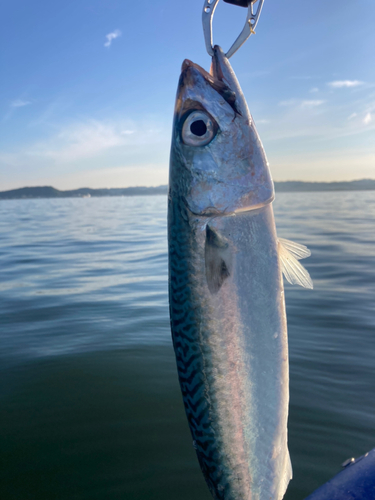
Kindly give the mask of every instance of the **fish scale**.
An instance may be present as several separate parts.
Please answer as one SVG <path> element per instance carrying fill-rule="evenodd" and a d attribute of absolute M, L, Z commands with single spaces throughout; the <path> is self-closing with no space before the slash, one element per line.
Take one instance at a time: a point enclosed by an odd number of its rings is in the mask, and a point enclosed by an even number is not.
<path fill-rule="evenodd" d="M 186 412 L 190 427 L 196 452 L 210 489 L 214 489 L 216 484 L 220 483 L 220 471 L 216 458 L 217 453 L 215 452 L 216 442 L 214 432 L 210 425 L 210 415 L 203 376 L 203 358 L 198 346 L 199 331 L 197 327 L 197 322 L 192 319 L 192 314 L 200 315 L 201 306 L 196 300 L 192 292 L 194 285 L 194 273 L 191 268 L 189 256 L 194 252 L 194 239 L 188 238 L 191 233 L 187 218 L 186 209 L 182 204 L 169 210 L 169 214 L 173 215 L 173 219 L 169 223 L 169 229 L 170 233 L 169 258 L 170 276 L 169 285 L 172 336 L 177 359 L 178 374 Z M 181 317 L 176 316 L 174 312 L 175 309 L 183 312 Z M 185 218 L 180 214 L 185 212 Z"/>
<path fill-rule="evenodd" d="M 229 62 L 219 47 L 214 47 L 211 74 L 188 60 L 183 63 L 176 101 L 171 150 L 168 204 L 169 290 L 171 329 L 182 396 L 193 442 L 204 477 L 215 500 L 281 500 L 292 474 L 287 443 L 287 422 L 289 393 L 287 336 L 282 271 L 294 282 L 308 286 L 312 283 L 308 274 L 297 260 L 310 254 L 305 247 L 277 238 L 272 207 L 274 190 L 267 160 L 244 97 Z"/>

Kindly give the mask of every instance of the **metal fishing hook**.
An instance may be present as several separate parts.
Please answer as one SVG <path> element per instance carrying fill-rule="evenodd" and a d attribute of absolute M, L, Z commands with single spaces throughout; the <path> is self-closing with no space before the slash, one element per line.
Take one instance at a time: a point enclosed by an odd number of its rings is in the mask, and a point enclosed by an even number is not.
<path fill-rule="evenodd" d="M 229 3 L 247 7 L 248 9 L 246 21 L 243 29 L 235 41 L 226 54 L 228 59 L 239 49 L 252 34 L 255 34 L 255 28 L 258 22 L 261 11 L 263 6 L 264 0 L 223 0 Z M 213 57 L 213 47 L 212 24 L 213 16 L 219 0 L 205 0 L 203 9 L 202 18 L 203 27 L 206 49 L 209 55 Z M 259 5 L 254 13 L 254 4 L 259 1 Z"/>

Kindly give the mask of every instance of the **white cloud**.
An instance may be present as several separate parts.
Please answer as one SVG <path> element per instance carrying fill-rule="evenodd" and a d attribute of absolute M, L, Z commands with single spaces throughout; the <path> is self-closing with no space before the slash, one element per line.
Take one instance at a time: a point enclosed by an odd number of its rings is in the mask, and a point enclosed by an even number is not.
<path fill-rule="evenodd" d="M 359 86 L 364 84 L 364 82 L 356 80 L 343 80 L 339 81 L 336 81 L 328 82 L 327 85 L 333 88 L 350 88 Z"/>
<path fill-rule="evenodd" d="M 32 103 L 30 101 L 20 100 L 22 99 L 17 99 L 13 101 L 12 101 L 10 105 L 11 107 L 16 108 L 26 106 Z"/>
<path fill-rule="evenodd" d="M 288 100 L 281 101 L 277 104 L 280 106 L 294 106 L 298 101 L 295 99 L 290 99 Z"/>
<path fill-rule="evenodd" d="M 60 161 L 74 161 L 78 159 L 90 157 L 102 151 L 122 144 L 122 138 L 112 125 L 102 123 L 94 120 L 87 123 L 72 125 L 62 130 L 56 137 L 52 138 L 49 144 L 41 144 L 41 148 L 36 148 L 36 153 Z"/>
<path fill-rule="evenodd" d="M 367 113 L 363 121 L 364 124 L 367 125 L 372 121 L 372 117 L 371 113 Z"/>
<path fill-rule="evenodd" d="M 304 108 L 314 108 L 322 105 L 325 101 L 323 100 L 305 100 L 301 102 L 301 107 Z"/>
<path fill-rule="evenodd" d="M 299 99 L 295 97 L 284 101 L 279 102 L 278 108 L 274 108 L 274 113 L 266 117 L 271 121 L 267 124 L 262 125 L 261 136 L 267 152 L 270 145 L 276 149 L 285 147 L 285 139 L 301 138 L 300 144 L 308 143 L 317 144 L 320 140 L 325 151 L 331 148 L 328 141 L 336 140 L 346 147 L 347 144 L 360 145 L 357 153 L 361 153 L 360 149 L 366 142 L 366 135 L 371 131 L 375 131 L 375 94 L 371 95 L 359 95 L 355 101 L 349 99 L 337 104 L 334 99 L 327 99 L 323 102 L 319 99 Z M 371 114 L 371 122 L 369 116 L 364 123 L 366 115 Z M 320 93 L 308 97 L 320 97 Z M 255 115 L 255 123 L 258 123 Z"/>
<path fill-rule="evenodd" d="M 34 185 L 49 180 L 52 185 L 69 187 L 69 183 L 74 181 L 74 186 L 91 185 L 91 179 L 96 186 L 116 185 L 157 184 L 165 183 L 170 141 L 170 123 L 161 116 L 146 116 L 141 120 L 125 119 L 121 118 L 100 120 L 88 119 L 69 123 L 59 128 L 55 125 L 50 128 L 50 136 L 36 142 L 18 144 L 0 153 L 0 171 L 7 172 L 0 180 L 1 185 L 10 180 L 18 185 L 20 177 L 25 184 Z"/>
<path fill-rule="evenodd" d="M 290 100 L 281 101 L 279 102 L 279 106 L 288 107 L 298 107 L 304 109 L 309 108 L 313 108 L 317 107 L 321 105 L 326 101 L 322 100 L 306 100 L 292 99 L 288 99 Z"/>
<path fill-rule="evenodd" d="M 118 29 L 117 29 L 112 32 L 106 35 L 107 40 L 104 45 L 106 47 L 110 47 L 113 40 L 121 36 L 121 31 Z"/>
<path fill-rule="evenodd" d="M 89 120 L 67 124 L 56 133 L 42 141 L 19 148 L 16 152 L 3 152 L 0 159 L 9 164 L 26 164 L 31 161 L 51 164 L 51 160 L 57 166 L 82 164 L 86 162 L 107 162 L 109 157 L 116 158 L 116 164 L 119 158 L 137 157 L 142 162 L 148 161 L 152 153 L 150 149 L 145 149 L 145 145 L 154 147 L 154 154 L 161 145 L 168 151 L 169 134 L 166 130 L 163 120 L 149 119 L 138 122 L 131 120 Z"/>
<path fill-rule="evenodd" d="M 310 93 L 315 93 L 319 91 L 320 90 L 316 87 L 310 89 Z"/>
<path fill-rule="evenodd" d="M 297 80 L 309 80 L 313 78 L 312 76 L 305 76 L 299 75 L 301 76 L 291 76 L 290 79 Z"/>
<path fill-rule="evenodd" d="M 160 141 L 163 135 L 160 129 L 156 128 L 152 128 L 152 124 L 148 123 L 141 123 L 137 124 L 129 120 L 125 121 L 97 120 L 89 120 L 84 122 L 72 123 L 61 129 L 59 133 L 53 136 L 48 140 L 35 144 L 28 150 L 28 154 L 35 156 L 40 156 L 54 160 L 60 164 L 64 162 L 74 162 L 82 159 L 96 157 L 100 154 L 118 146 L 128 147 L 154 143 Z"/>

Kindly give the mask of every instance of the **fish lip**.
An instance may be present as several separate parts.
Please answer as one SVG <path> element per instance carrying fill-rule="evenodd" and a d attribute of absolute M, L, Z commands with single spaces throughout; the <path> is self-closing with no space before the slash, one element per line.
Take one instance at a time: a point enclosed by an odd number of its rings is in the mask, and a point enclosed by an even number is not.
<path fill-rule="evenodd" d="M 212 78 L 212 76 L 203 68 L 189 59 L 185 59 L 182 64 L 181 69 L 181 77 L 184 72 L 186 72 L 189 68 L 193 68 L 196 69 L 205 79 L 207 76 Z"/>
<path fill-rule="evenodd" d="M 236 101 L 236 94 L 223 80 L 216 78 L 213 74 L 209 73 L 203 68 L 197 64 L 188 59 L 185 59 L 182 64 L 179 85 L 180 88 L 190 84 L 189 83 L 194 79 L 194 73 L 197 74 L 197 73 L 230 105 L 235 112 L 237 112 Z M 216 73 L 218 76 L 219 74 L 217 71 Z"/>
<path fill-rule="evenodd" d="M 222 67 L 225 56 L 226 57 L 224 52 L 223 51 L 220 46 L 216 45 L 215 45 L 213 49 L 213 54 L 211 68 L 210 72 L 214 78 L 223 81 L 224 77 Z"/>
<path fill-rule="evenodd" d="M 181 73 L 182 73 L 191 67 L 195 67 L 196 69 L 202 73 L 202 77 L 204 72 L 206 71 L 201 67 L 195 63 L 188 59 L 185 59 L 182 64 L 181 69 Z"/>
<path fill-rule="evenodd" d="M 214 79 L 223 82 L 224 77 L 222 69 L 223 62 L 226 57 L 223 51 L 219 45 L 215 45 L 213 49 L 213 54 L 211 67 L 209 73 L 203 68 L 197 64 L 188 59 L 184 60 L 181 67 L 181 74 L 189 68 L 194 67 L 198 71 L 199 71 L 204 78 L 209 77 L 210 79 Z"/>
<path fill-rule="evenodd" d="M 212 82 L 213 78 L 212 75 L 211 75 L 203 68 L 197 64 L 188 59 L 185 59 L 182 64 L 181 68 L 180 83 L 184 83 L 187 78 L 188 80 L 188 75 L 189 71 L 197 71 L 209 84 L 211 79 Z"/>

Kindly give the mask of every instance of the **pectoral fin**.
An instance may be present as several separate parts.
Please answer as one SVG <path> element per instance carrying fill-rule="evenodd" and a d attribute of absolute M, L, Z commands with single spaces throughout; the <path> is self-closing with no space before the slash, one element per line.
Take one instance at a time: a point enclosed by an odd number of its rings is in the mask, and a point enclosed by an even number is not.
<path fill-rule="evenodd" d="M 306 246 L 285 239 L 279 238 L 278 241 L 278 251 L 283 273 L 288 282 L 293 285 L 296 284 L 306 288 L 313 289 L 313 283 L 308 272 L 298 261 L 311 255 L 311 253 Z"/>
<path fill-rule="evenodd" d="M 207 285 L 212 294 L 216 294 L 220 289 L 226 279 L 230 276 L 231 258 L 230 249 L 228 240 L 217 231 L 207 225 L 206 228 L 205 256 L 205 265 Z"/>

